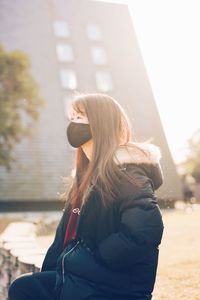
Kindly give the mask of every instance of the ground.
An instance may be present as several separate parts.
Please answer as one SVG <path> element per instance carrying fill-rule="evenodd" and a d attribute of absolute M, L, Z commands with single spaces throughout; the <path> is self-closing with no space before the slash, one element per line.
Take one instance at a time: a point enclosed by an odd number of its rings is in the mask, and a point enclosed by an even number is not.
<path fill-rule="evenodd" d="M 187 210 L 181 209 L 170 211 L 163 211 L 163 217 L 165 228 L 162 243 L 160 246 L 159 262 L 158 266 L 157 275 L 154 291 L 154 300 L 200 300 L 200 243 L 199 239 L 200 227 L 200 210 L 198 207 L 192 211 L 189 207 Z"/>
<path fill-rule="evenodd" d="M 193 206 L 193 211 L 190 207 L 185 210 L 182 202 L 176 204 L 177 209 L 161 210 L 165 227 L 162 242 L 160 246 L 159 259 L 156 281 L 153 294 L 154 295 L 153 300 L 200 300 L 200 242 L 199 238 L 200 228 L 200 211 L 199 206 Z M 38 240 L 41 246 L 48 248 L 54 237 L 54 233 L 53 235 L 39 236 Z M 2 220 L 0 223 L 0 229 L 2 229 Z"/>

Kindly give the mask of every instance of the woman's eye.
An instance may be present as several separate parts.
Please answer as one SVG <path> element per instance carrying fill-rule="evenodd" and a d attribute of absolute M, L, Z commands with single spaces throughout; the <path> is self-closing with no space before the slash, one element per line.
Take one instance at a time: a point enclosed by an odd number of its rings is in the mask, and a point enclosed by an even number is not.
<path fill-rule="evenodd" d="M 77 116 L 75 117 L 71 117 L 70 120 L 79 119 L 81 117 Z"/>

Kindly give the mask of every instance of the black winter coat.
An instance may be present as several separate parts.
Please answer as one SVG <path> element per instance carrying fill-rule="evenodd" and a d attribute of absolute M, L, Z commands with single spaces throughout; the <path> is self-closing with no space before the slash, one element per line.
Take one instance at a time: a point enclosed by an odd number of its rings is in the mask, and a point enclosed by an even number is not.
<path fill-rule="evenodd" d="M 161 212 L 158 205 L 154 191 L 162 184 L 162 172 L 160 168 L 158 149 L 154 146 L 150 145 L 151 156 L 147 159 L 142 155 L 135 155 L 131 156 L 123 151 L 118 151 L 118 156 L 120 163 L 120 167 L 132 177 L 144 180 L 143 186 L 139 188 L 135 185 L 129 182 L 122 180 L 120 188 L 120 195 L 107 210 L 104 208 L 99 200 L 99 195 L 96 189 L 93 190 L 80 215 L 77 231 L 77 236 L 69 242 L 67 246 L 63 249 L 63 241 L 71 207 L 66 208 L 58 225 L 53 243 L 49 248 L 47 252 L 42 265 L 41 272 L 49 270 L 56 270 L 57 276 L 54 295 L 54 299 L 61 300 L 108 300 L 112 299 L 129 300 L 147 300 L 151 299 L 155 281 L 158 261 L 159 247 L 162 237 L 164 227 Z"/>

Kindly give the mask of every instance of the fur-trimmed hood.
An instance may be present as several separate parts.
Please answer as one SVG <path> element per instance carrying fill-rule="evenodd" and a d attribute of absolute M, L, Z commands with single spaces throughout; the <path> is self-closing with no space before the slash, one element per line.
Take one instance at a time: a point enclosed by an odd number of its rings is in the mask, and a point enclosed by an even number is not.
<path fill-rule="evenodd" d="M 154 164 L 159 163 L 159 162 L 161 158 L 161 153 L 159 147 L 149 143 L 132 143 L 130 146 L 126 147 L 122 145 L 117 148 L 115 155 L 115 162 L 118 164 L 128 163 L 143 164 Z"/>
<path fill-rule="evenodd" d="M 147 143 L 131 143 L 130 146 L 126 146 L 120 145 L 117 149 L 114 156 L 114 160 L 118 165 L 131 164 L 137 165 L 137 167 L 141 167 L 145 172 L 147 177 L 149 177 L 152 181 L 155 189 L 157 189 L 162 185 L 163 181 L 163 175 L 162 170 L 160 165 L 161 153 L 159 147 L 153 144 Z"/>

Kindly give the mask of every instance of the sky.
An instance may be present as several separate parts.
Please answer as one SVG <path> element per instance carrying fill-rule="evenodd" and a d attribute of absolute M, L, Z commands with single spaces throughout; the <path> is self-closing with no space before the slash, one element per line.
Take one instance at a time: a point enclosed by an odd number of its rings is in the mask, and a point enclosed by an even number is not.
<path fill-rule="evenodd" d="M 127 3 L 132 17 L 134 27 L 145 66 L 150 82 L 163 127 L 171 153 L 175 163 L 179 163 L 185 160 L 187 152 L 187 141 L 200 126 L 200 109 L 198 109 L 198 101 L 200 98 L 200 33 L 199 0 L 126 0 L 122 1 L 105 1 L 112 2 Z"/>

